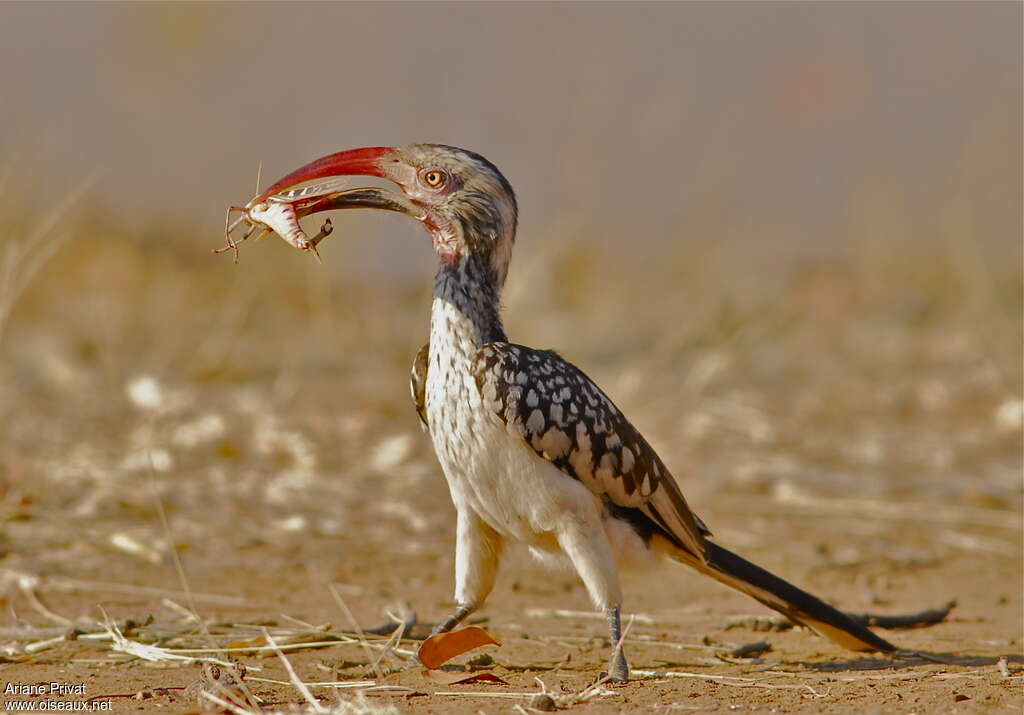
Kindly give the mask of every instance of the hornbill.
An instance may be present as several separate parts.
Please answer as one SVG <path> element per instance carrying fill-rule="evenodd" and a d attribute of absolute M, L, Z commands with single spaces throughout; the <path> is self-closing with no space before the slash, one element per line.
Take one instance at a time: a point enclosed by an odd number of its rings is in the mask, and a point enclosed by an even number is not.
<path fill-rule="evenodd" d="M 372 147 L 339 152 L 317 159 L 282 178 L 251 201 L 246 210 L 265 209 L 272 200 L 292 209 L 289 231 L 299 231 L 296 218 L 332 208 L 373 208 L 403 213 L 424 224 L 440 262 L 434 281 L 429 340 L 415 357 L 410 384 L 417 412 L 432 441 L 456 509 L 455 607 L 434 631 L 448 632 L 483 604 L 492 589 L 506 542 L 521 542 L 543 562 L 568 564 L 579 574 L 594 604 L 607 615 L 613 649 L 608 673 L 611 680 L 627 681 L 629 670 L 621 644 L 620 609 L 622 598 L 617 565 L 667 556 L 744 593 L 843 646 L 856 651 L 895 651 L 895 647 L 832 606 L 715 543 L 703 521 L 690 509 L 670 471 L 642 435 L 592 380 L 556 353 L 511 343 L 503 329 L 500 302 L 517 229 L 517 203 L 512 186 L 490 161 L 471 151 L 439 144 L 414 144 L 401 147 Z M 401 191 L 374 187 L 335 192 L 324 200 L 295 187 L 308 181 L 350 175 L 374 176 L 394 182 Z M 311 251 L 308 241 L 292 243 Z"/>

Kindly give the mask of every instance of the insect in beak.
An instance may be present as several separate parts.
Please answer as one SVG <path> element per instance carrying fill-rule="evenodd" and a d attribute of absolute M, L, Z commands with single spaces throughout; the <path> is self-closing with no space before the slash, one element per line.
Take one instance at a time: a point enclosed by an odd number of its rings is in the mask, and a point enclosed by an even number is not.
<path fill-rule="evenodd" d="M 394 160 L 395 150 L 389 147 L 370 147 L 340 152 L 320 158 L 290 173 L 253 198 L 244 206 L 229 206 L 225 220 L 225 246 L 214 250 L 215 254 L 233 251 L 236 263 L 239 255 L 238 246 L 259 230 L 258 239 L 274 231 L 295 248 L 312 253 L 319 259 L 317 244 L 333 232 L 331 221 L 325 221 L 319 232 L 310 239 L 302 228 L 298 220 L 312 214 L 330 210 L 354 208 L 372 208 L 403 213 L 422 222 L 425 215 L 423 209 L 403 194 L 377 187 L 345 188 L 349 176 L 362 175 L 389 178 L 384 164 Z M 244 233 L 238 238 L 233 237 L 236 230 L 244 226 Z M 318 179 L 319 183 L 303 186 L 298 185 Z M 241 214 L 232 221 L 234 213 Z"/>
<path fill-rule="evenodd" d="M 272 195 L 258 202 L 254 199 L 245 206 L 229 206 L 225 220 L 225 233 L 226 245 L 212 251 L 216 253 L 233 252 L 236 264 L 239 256 L 238 246 L 259 230 L 257 240 L 275 232 L 296 248 L 313 254 L 321 262 L 317 245 L 334 231 L 330 219 L 325 220 L 319 232 L 310 239 L 299 223 L 299 219 L 313 213 L 337 207 L 333 201 L 349 192 L 337 189 L 337 181 L 327 183 Z M 244 232 L 238 239 L 233 236 L 239 226 L 245 226 Z M 241 214 L 232 221 L 232 216 L 235 212 Z"/>

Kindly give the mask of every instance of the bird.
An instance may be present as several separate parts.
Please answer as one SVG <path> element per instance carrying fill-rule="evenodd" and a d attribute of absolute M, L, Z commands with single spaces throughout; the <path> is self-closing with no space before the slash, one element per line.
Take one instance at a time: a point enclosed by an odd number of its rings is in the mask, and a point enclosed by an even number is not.
<path fill-rule="evenodd" d="M 679 562 L 745 594 L 851 651 L 890 653 L 897 648 L 843 612 L 718 544 L 705 524 L 689 506 L 671 472 L 646 439 L 591 378 L 555 352 L 511 343 L 502 324 L 501 298 L 516 237 L 518 209 L 514 188 L 493 163 L 477 153 L 445 144 L 420 144 L 356 148 L 321 157 L 286 175 L 249 202 L 249 207 L 306 195 L 292 188 L 313 180 L 357 175 L 377 177 L 397 185 L 398 191 L 377 186 L 336 192 L 317 204 L 306 197 L 300 215 L 336 209 L 371 208 L 405 214 L 423 224 L 438 258 L 430 315 L 429 341 L 416 354 L 409 379 L 416 412 L 432 443 L 456 511 L 454 608 L 434 627 L 434 634 L 451 631 L 481 606 L 493 589 L 501 558 L 510 544 L 521 543 L 543 564 L 574 568 L 595 607 L 606 615 L 612 649 L 605 678 L 612 681 L 629 681 L 629 667 L 622 644 L 620 567 L 633 563 Z"/>

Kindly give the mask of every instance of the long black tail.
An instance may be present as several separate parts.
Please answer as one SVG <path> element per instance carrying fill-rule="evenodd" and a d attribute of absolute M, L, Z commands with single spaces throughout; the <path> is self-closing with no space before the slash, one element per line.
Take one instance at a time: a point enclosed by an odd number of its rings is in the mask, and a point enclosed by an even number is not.
<path fill-rule="evenodd" d="M 877 651 L 892 652 L 897 648 L 848 616 L 817 598 L 732 552 L 708 540 L 706 544 L 707 563 L 701 562 L 688 552 L 681 551 L 671 554 L 673 558 L 717 580 L 750 596 L 784 615 L 793 622 L 807 627 L 851 650 L 871 652 Z"/>

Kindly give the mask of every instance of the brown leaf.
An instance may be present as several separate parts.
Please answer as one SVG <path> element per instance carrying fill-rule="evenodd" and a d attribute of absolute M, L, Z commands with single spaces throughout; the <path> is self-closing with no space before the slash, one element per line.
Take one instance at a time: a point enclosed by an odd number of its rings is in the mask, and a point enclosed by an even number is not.
<path fill-rule="evenodd" d="M 474 626 L 470 626 L 455 631 L 433 635 L 425 640 L 419 648 L 418 655 L 421 662 L 429 669 L 435 669 L 454 657 L 481 646 L 491 644 L 501 646 L 500 641 L 484 629 Z"/>
<path fill-rule="evenodd" d="M 444 685 L 475 683 L 493 683 L 497 684 L 508 685 L 508 682 L 488 671 L 471 672 L 465 671 L 425 670 L 424 675 L 433 682 Z"/>

